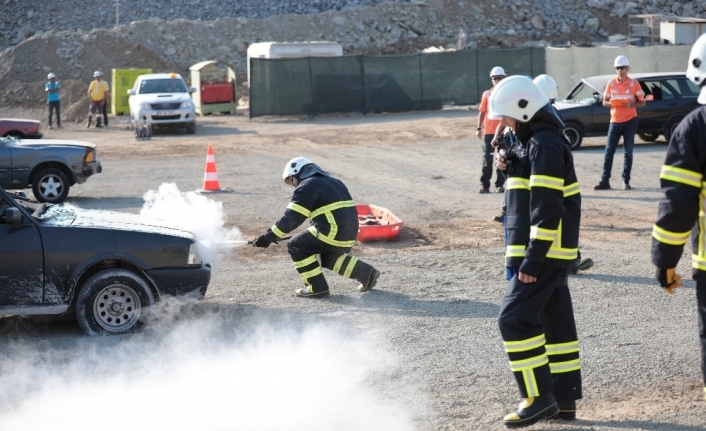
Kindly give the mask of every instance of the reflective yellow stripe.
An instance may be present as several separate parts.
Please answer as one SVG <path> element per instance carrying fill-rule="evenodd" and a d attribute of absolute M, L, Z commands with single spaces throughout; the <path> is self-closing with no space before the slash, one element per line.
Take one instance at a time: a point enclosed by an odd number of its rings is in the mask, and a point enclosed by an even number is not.
<path fill-rule="evenodd" d="M 339 201 L 319 208 L 311 212 L 309 216 L 312 219 L 324 213 L 336 210 L 341 208 L 352 207 L 354 206 L 354 202 L 352 200 L 348 201 Z"/>
<path fill-rule="evenodd" d="M 652 236 L 653 238 L 662 243 L 673 245 L 681 245 L 685 244 L 688 240 L 689 235 L 691 231 L 683 232 L 674 232 L 668 231 L 659 227 L 655 224 L 653 227 Z"/>
<path fill-rule="evenodd" d="M 340 274 L 340 270 L 341 266 L 347 255 L 346 254 L 342 254 L 336 261 L 334 267 L 333 266 L 333 271 Z"/>
<path fill-rule="evenodd" d="M 286 235 L 286 233 L 281 230 L 275 225 L 273 225 L 271 229 L 272 233 L 279 238 L 280 238 Z"/>
<path fill-rule="evenodd" d="M 699 270 L 706 271 L 706 257 L 695 255 L 697 254 L 692 254 L 692 267 Z"/>
<path fill-rule="evenodd" d="M 574 371 L 581 369 L 580 363 L 580 359 L 575 359 L 570 361 L 560 362 L 554 362 L 549 364 L 551 373 L 554 374 L 564 373 Z"/>
<path fill-rule="evenodd" d="M 557 237 L 558 230 L 554 230 L 541 228 L 537 226 L 531 226 L 530 231 L 530 239 L 536 239 L 541 240 L 550 241 L 554 242 Z"/>
<path fill-rule="evenodd" d="M 355 240 L 345 241 L 340 241 L 332 239 L 320 232 L 313 226 L 308 228 L 308 231 L 318 239 L 327 244 L 338 247 L 346 248 L 350 248 L 355 244 Z"/>
<path fill-rule="evenodd" d="M 514 361 L 510 361 L 511 370 L 514 372 L 523 371 L 528 369 L 532 369 L 537 368 L 546 364 L 549 362 L 548 358 L 546 354 L 543 354 L 538 356 L 530 358 Z"/>
<path fill-rule="evenodd" d="M 574 183 L 564 187 L 564 197 L 567 197 L 580 193 L 579 182 Z"/>
<path fill-rule="evenodd" d="M 545 334 L 540 335 L 529 339 L 524 340 L 514 341 L 504 341 L 505 349 L 507 353 L 514 352 L 518 352 L 531 350 L 542 346 L 546 343 Z"/>
<path fill-rule="evenodd" d="M 703 175 L 701 173 L 685 169 L 667 165 L 663 165 L 660 176 L 660 179 L 664 179 L 688 185 L 699 188 L 703 187 L 702 186 Z"/>
<path fill-rule="evenodd" d="M 347 266 L 344 274 L 343 275 L 348 278 L 350 278 L 352 272 L 358 261 L 358 258 L 352 256 Z"/>
<path fill-rule="evenodd" d="M 530 175 L 530 187 L 544 187 L 561 191 L 564 192 L 564 180 L 561 178 L 542 175 Z"/>
<path fill-rule="evenodd" d="M 555 355 L 571 353 L 579 351 L 578 341 L 574 341 L 570 342 L 557 344 L 546 344 L 545 348 L 548 355 Z"/>
<path fill-rule="evenodd" d="M 508 245 L 506 248 L 506 257 L 524 257 L 526 253 L 525 254 L 526 246 L 524 245 Z"/>
<path fill-rule="evenodd" d="M 518 177 L 511 177 L 506 179 L 506 189 L 523 189 L 530 190 L 530 183 L 529 179 Z"/>
<path fill-rule="evenodd" d="M 295 268 L 301 268 L 309 265 L 315 262 L 318 262 L 315 255 L 313 255 L 309 257 L 299 261 L 294 262 Z"/>
<path fill-rule="evenodd" d="M 546 255 L 547 258 L 551 258 L 565 260 L 574 260 L 578 259 L 578 248 L 562 248 L 551 246 L 549 250 Z"/>
<path fill-rule="evenodd" d="M 309 271 L 304 273 L 300 273 L 300 277 L 305 281 L 309 278 L 313 277 L 317 275 L 322 274 L 322 269 L 319 265 L 318 267 Z"/>
<path fill-rule="evenodd" d="M 290 202 L 287 207 L 288 208 L 301 214 L 306 217 L 310 217 L 310 211 L 304 207 L 292 202 Z"/>

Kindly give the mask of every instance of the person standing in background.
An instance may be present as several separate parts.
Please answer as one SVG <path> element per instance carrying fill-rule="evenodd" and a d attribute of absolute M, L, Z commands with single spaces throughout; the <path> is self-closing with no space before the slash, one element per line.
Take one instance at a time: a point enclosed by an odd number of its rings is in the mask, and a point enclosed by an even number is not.
<path fill-rule="evenodd" d="M 106 91 L 105 96 L 102 112 L 104 124 L 105 127 L 108 127 L 108 114 L 107 114 L 110 97 L 110 88 L 109 83 L 105 82 Z"/>
<path fill-rule="evenodd" d="M 492 87 L 483 93 L 479 110 L 477 133 L 477 137 L 483 140 L 483 155 L 482 174 L 480 179 L 481 185 L 479 193 L 484 194 L 489 193 L 490 183 L 492 178 L 494 149 L 492 144 L 496 131 L 500 122 L 500 118 L 490 118 L 488 107 L 488 101 L 496 84 L 500 82 L 507 75 L 502 67 L 496 66 L 490 72 Z M 496 179 L 495 184 L 498 193 L 504 193 L 504 188 L 505 179 L 500 170 L 496 169 Z"/>
<path fill-rule="evenodd" d="M 96 127 L 98 128 L 102 127 L 101 123 L 103 111 L 103 107 L 107 96 L 107 84 L 102 79 L 102 71 L 95 71 L 93 75 L 95 79 L 89 85 L 88 93 L 90 105 L 88 119 L 86 127 L 88 128 L 91 126 L 93 115 L 97 115 L 96 120 Z"/>
<path fill-rule="evenodd" d="M 47 94 L 48 116 L 48 121 L 49 129 L 52 129 L 52 112 L 55 112 L 57 125 L 60 130 L 62 128 L 61 123 L 60 94 L 60 83 L 56 79 L 56 75 L 53 73 L 49 73 L 47 77 L 50 81 L 45 84 L 45 91 Z"/>
<path fill-rule="evenodd" d="M 628 58 L 623 55 L 618 55 L 613 63 L 617 73 L 615 78 L 610 80 L 606 86 L 603 98 L 603 106 L 610 108 L 610 123 L 604 157 L 603 170 L 600 182 L 593 190 L 611 190 L 610 181 L 614 155 L 621 137 L 623 138 L 624 154 L 624 164 L 622 177 L 623 181 L 623 188 L 627 190 L 631 189 L 630 182 L 633 157 L 634 138 L 637 131 L 637 108 L 645 106 L 645 96 L 639 82 L 628 77 L 630 66 Z"/>

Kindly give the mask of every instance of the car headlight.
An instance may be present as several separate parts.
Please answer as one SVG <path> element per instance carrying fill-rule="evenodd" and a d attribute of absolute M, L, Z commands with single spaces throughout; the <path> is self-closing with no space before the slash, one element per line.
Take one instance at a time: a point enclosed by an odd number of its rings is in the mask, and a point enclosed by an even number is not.
<path fill-rule="evenodd" d="M 151 109 L 151 104 L 146 102 L 143 102 L 139 104 L 139 107 L 142 109 Z"/>
<path fill-rule="evenodd" d="M 194 105 L 192 101 L 186 101 L 181 104 L 181 108 L 192 108 Z"/>
<path fill-rule="evenodd" d="M 191 243 L 190 245 L 187 262 L 187 267 L 200 267 L 202 264 L 202 260 L 198 252 L 197 248 L 196 243 Z"/>
<path fill-rule="evenodd" d="M 95 159 L 95 152 L 93 149 L 89 148 L 87 148 L 83 160 L 85 164 L 92 163 Z"/>

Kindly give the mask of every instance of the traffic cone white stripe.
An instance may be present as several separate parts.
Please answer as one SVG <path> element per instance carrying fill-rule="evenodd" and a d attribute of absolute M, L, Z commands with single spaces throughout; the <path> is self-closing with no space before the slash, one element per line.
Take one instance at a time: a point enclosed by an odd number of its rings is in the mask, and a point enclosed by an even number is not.
<path fill-rule="evenodd" d="M 217 175 L 217 170 L 215 162 L 215 158 L 213 149 L 212 144 L 209 143 L 207 152 L 206 163 L 203 186 L 203 191 L 217 191 L 222 190 L 220 186 L 219 181 Z"/>

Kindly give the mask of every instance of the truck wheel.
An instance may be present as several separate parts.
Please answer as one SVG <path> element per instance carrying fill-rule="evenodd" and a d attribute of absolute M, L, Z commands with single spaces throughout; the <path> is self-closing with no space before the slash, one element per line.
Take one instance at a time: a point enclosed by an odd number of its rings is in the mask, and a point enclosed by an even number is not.
<path fill-rule="evenodd" d="M 638 133 L 638 135 L 643 141 L 648 142 L 652 142 L 656 141 L 660 134 L 658 133 Z"/>
<path fill-rule="evenodd" d="M 674 131 L 678 125 L 681 121 L 681 119 L 674 119 L 669 121 L 666 125 L 664 129 L 664 134 L 666 141 L 668 145 L 672 136 Z"/>
<path fill-rule="evenodd" d="M 54 203 L 60 203 L 64 201 L 68 195 L 70 187 L 70 183 L 68 177 L 59 168 L 45 168 L 35 175 L 32 182 L 32 188 L 34 196 L 39 202 Z"/>
<path fill-rule="evenodd" d="M 140 331 L 152 320 L 153 314 L 154 297 L 151 290 L 143 278 L 134 273 L 124 269 L 114 268 L 98 272 L 89 278 L 81 288 L 76 301 L 76 314 L 79 325 L 85 333 L 92 336 L 101 335 L 108 335 Z"/>
<path fill-rule="evenodd" d="M 188 123 L 186 129 L 188 134 L 195 134 L 196 130 L 196 123 L 194 122 L 190 122 L 192 123 Z"/>

